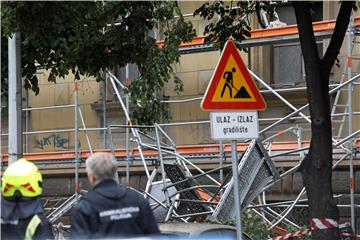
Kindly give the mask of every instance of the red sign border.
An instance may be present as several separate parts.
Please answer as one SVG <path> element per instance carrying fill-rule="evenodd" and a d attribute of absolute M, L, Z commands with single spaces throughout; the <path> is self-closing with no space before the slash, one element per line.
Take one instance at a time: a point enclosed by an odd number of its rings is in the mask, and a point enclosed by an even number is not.
<path fill-rule="evenodd" d="M 201 108 L 204 110 L 266 110 L 266 104 L 256 85 L 253 81 L 245 65 L 242 60 L 233 40 L 228 40 L 225 45 L 223 52 L 213 75 L 206 91 L 203 99 L 201 103 Z M 211 101 L 214 95 L 226 64 L 230 56 L 232 55 L 239 68 L 245 79 L 256 101 L 254 102 L 215 102 Z"/>

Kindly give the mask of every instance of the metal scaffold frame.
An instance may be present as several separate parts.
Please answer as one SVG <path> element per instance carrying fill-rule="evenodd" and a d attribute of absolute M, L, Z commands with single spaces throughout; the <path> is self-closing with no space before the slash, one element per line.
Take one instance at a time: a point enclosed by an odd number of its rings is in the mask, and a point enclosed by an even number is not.
<path fill-rule="evenodd" d="M 280 222 L 284 221 L 299 229 L 301 227 L 286 218 L 293 208 L 298 206 L 298 201 L 306 201 L 306 199 L 301 199 L 306 190 L 304 188 L 295 200 L 286 206 L 288 207 L 283 212 L 278 213 L 270 208 L 266 203 L 266 199 L 263 197 L 261 201 L 262 205 L 255 206 L 251 206 L 252 209 L 259 207 L 267 213 L 260 214 L 263 217 L 268 214 L 273 217 L 273 221 L 265 218 L 265 221 L 271 224 L 270 228 L 276 227 Z M 171 201 L 168 196 L 168 193 L 165 193 L 166 199 L 165 198 L 166 204 L 162 203 L 148 192 L 154 179 L 155 170 L 148 179 L 148 183 L 145 192 L 146 195 L 158 204 L 155 208 L 160 206 L 168 210 L 165 221 L 169 220 L 172 215 L 175 219 L 181 218 L 182 221 L 187 221 L 187 217 L 192 217 L 200 215 L 208 215 L 214 213 L 213 210 L 196 213 L 192 213 L 185 215 L 180 215 L 174 211 L 175 207 L 174 205 L 168 206 Z M 301 160 L 308 147 L 302 147 L 301 136 L 301 128 L 296 126 L 294 127 L 290 127 L 278 133 L 271 136 L 264 140 L 264 144 L 268 142 L 267 148 L 271 153 L 271 148 L 272 140 L 278 136 L 287 132 L 293 131 L 298 140 L 298 149 L 278 154 L 272 155 L 271 158 L 274 158 L 298 152 Z M 167 182 L 164 177 L 164 170 L 162 156 L 161 152 L 169 154 L 168 146 L 161 145 L 159 141 L 158 129 L 162 124 L 156 124 L 153 126 L 111 126 L 114 127 L 128 127 L 136 129 L 143 127 L 154 128 L 156 133 L 157 145 L 161 169 L 161 173 L 164 189 L 168 189 Z M 350 135 L 344 139 L 339 141 L 334 139 L 334 148 L 339 148 L 346 153 L 334 164 L 334 168 L 340 164 L 349 154 L 349 152 L 344 144 L 347 141 L 360 133 L 356 132 L 355 134 Z M 307 104 L 302 107 L 297 109 L 268 85 L 264 84 L 270 91 L 275 92 L 275 96 L 276 96 L 287 105 L 293 107 L 295 114 L 305 109 L 309 106 Z M 330 94 L 348 85 L 359 78 L 360 74 L 354 77 L 330 90 Z M 144 144 L 142 140 L 138 138 L 140 134 L 134 134 L 135 140 L 140 146 L 152 149 L 156 149 L 153 145 Z M 296 171 L 299 166 L 299 164 L 280 175 L 280 179 Z M 120 87 L 124 85 L 111 74 L 110 75 L 110 80 L 115 88 L 117 82 Z M 274 127 L 278 124 L 294 115 L 290 114 L 280 120 L 263 131 L 268 130 Z M 192 180 L 197 177 L 192 176 L 189 168 L 185 165 L 184 168 L 190 175 Z M 261 83 L 266 83 L 252 72 L 250 73 Z M 263 192 L 278 181 L 278 179 L 261 190 Z M 208 204 L 213 204 L 203 200 L 189 200 L 192 202 L 200 202 Z M 119 102 L 123 101 L 119 91 L 116 91 Z M 184 189 L 177 192 L 181 194 L 184 191 L 193 189 L 194 188 Z M 185 180 L 182 180 L 169 186 L 173 186 L 183 182 Z M 309 117 L 305 115 L 301 116 L 309 122 Z M 163 124 L 165 126 L 173 126 L 174 122 L 167 124 Z M 184 124 L 204 123 L 202 122 L 192 122 L 190 123 L 181 123 Z M 142 160 L 146 163 L 144 156 L 141 156 Z M 178 203 L 180 200 L 174 200 L 173 203 Z M 266 211 L 261 208 L 266 205 Z M 205 174 L 201 170 L 199 174 Z M 205 186 L 199 185 L 196 187 L 203 187 Z M 186 162 L 185 164 L 191 164 L 190 162 Z M 207 185 L 206 187 L 211 187 L 211 185 Z M 145 175 L 149 176 L 149 172 Z M 169 212 L 175 213 L 173 215 Z M 360 207 L 357 204 L 356 207 Z M 214 195 L 211 199 L 213 200 Z"/>
<path fill-rule="evenodd" d="M 74 166 L 75 170 L 75 194 L 61 204 L 57 204 L 49 210 L 49 215 L 54 222 L 76 204 L 81 195 L 78 195 L 79 190 L 79 165 L 82 159 L 79 144 L 79 132 L 84 132 L 90 153 L 94 153 L 87 131 L 102 131 L 104 136 L 104 144 L 106 148 L 106 138 L 110 138 L 110 148 L 115 158 L 116 148 L 113 141 L 114 129 L 125 129 L 126 137 L 126 185 L 130 183 L 131 148 L 130 141 L 136 145 L 138 158 L 142 163 L 147 181 L 146 187 L 142 194 L 149 200 L 154 211 L 158 211 L 164 222 L 174 220 L 186 222 L 197 221 L 202 221 L 206 218 L 218 221 L 218 216 L 233 217 L 224 213 L 220 206 L 226 206 L 221 196 L 234 194 L 230 192 L 232 182 L 231 175 L 225 176 L 225 172 L 230 170 L 231 166 L 226 164 L 225 158 L 229 158 L 229 152 L 225 153 L 223 142 L 220 143 L 220 152 L 212 153 L 214 158 L 219 159 L 219 167 L 208 171 L 203 170 L 183 154 L 179 153 L 179 148 L 163 128 L 197 124 L 208 124 L 210 120 L 173 123 L 156 123 L 150 126 L 133 125 L 129 113 L 129 95 L 125 93 L 126 85 L 113 74 L 109 72 L 106 76 L 103 98 L 103 126 L 99 128 L 88 128 L 77 99 L 78 82 L 75 81 L 74 104 L 21 109 L 25 112 L 33 111 L 74 107 L 74 128 L 37 131 L 25 131 L 22 135 L 62 132 L 75 132 Z M 240 182 L 244 181 L 241 174 L 245 174 L 252 180 L 240 193 L 243 204 L 246 199 L 249 203 L 242 207 L 252 210 L 264 220 L 270 228 L 275 228 L 280 225 L 285 226 L 290 226 L 300 229 L 299 225 L 288 217 L 293 209 L 299 207 L 307 207 L 304 187 L 293 201 L 269 202 L 266 196 L 266 191 L 285 177 L 290 175 L 297 171 L 309 147 L 302 139 L 302 127 L 295 124 L 269 136 L 261 141 L 246 142 L 247 148 L 242 150 L 245 154 L 239 158 L 238 173 Z M 360 115 L 360 112 L 353 112 L 353 88 L 359 85 L 360 72 L 353 76 L 351 62 L 357 29 L 352 19 L 347 32 L 348 40 L 348 50 L 344 72 L 339 82 L 330 86 L 329 94 L 336 94 L 333 107 L 331 112 L 332 118 L 341 117 L 339 132 L 333 140 L 333 150 L 339 157 L 333 166 L 333 170 L 345 161 L 349 159 L 350 191 L 350 204 L 339 204 L 338 207 L 347 207 L 351 209 L 351 225 L 355 230 L 355 208 L 360 208 L 360 204 L 355 204 L 354 197 L 354 175 L 353 162 L 358 147 L 354 143 L 354 139 L 360 135 L 360 130 L 353 131 L 353 116 Z M 288 120 L 304 120 L 307 124 L 311 123 L 310 117 L 305 112 L 309 104 L 297 107 L 280 94 L 307 88 L 303 87 L 280 89 L 275 89 L 268 84 L 255 73 L 249 70 L 255 81 L 266 89 L 260 92 L 272 93 L 278 100 L 293 111 L 282 118 L 259 118 L 260 122 L 272 122 L 266 127 L 260 130 L 259 134 L 268 133 Z M 110 83 L 126 119 L 126 123 L 117 125 L 107 124 L 106 113 L 107 83 Z M 274 146 L 275 140 L 286 133 L 295 138 L 296 148 L 286 151 L 275 151 Z M 296 158 L 298 163 L 280 174 L 271 164 L 281 162 L 284 157 Z M 248 167 L 248 159 L 252 156 L 254 149 L 258 149 L 259 158 L 256 166 Z M 347 88 L 347 104 L 343 105 L 344 112 L 338 112 L 341 93 Z M 180 100 L 164 100 L 163 103 L 183 103 L 202 100 L 202 96 Z M 346 117 L 348 118 L 348 134 L 341 138 Z M 208 45 L 197 45 L 195 52 L 208 49 Z M 149 150 L 154 151 L 156 155 L 147 156 L 144 152 Z M 126 79 L 129 79 L 129 65 L 126 65 Z M 260 173 L 266 181 L 259 183 Z M 3 159 L 0 138 L 0 158 Z M 79 116 L 83 128 L 78 126 Z M 219 174 L 219 179 L 213 176 L 214 172 Z M 149 132 L 143 133 L 142 128 L 147 128 Z M 187 51 L 191 51 L 191 46 L 186 45 Z M 345 198 L 343 194 L 335 198 Z M 246 172 L 249 167 L 252 171 Z M 200 154 L 193 157 L 201 157 Z"/>

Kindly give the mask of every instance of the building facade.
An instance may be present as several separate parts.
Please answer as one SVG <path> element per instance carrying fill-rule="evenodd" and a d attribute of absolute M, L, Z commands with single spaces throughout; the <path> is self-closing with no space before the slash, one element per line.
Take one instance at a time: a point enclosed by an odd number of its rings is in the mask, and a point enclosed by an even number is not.
<path fill-rule="evenodd" d="M 267 103 L 267 110 L 259 112 L 260 130 L 266 129 L 274 123 L 307 103 L 303 63 L 299 41 L 284 38 L 291 36 L 287 35 L 281 38 L 275 37 L 265 40 L 261 38 L 247 44 L 245 52 L 241 52 L 241 56 L 248 67 L 257 77 L 271 87 L 272 91 L 255 78 L 255 80 Z M 184 91 L 178 95 L 174 90 L 174 83 L 170 82 L 165 85 L 163 92 L 164 99 L 169 100 L 169 107 L 172 117 L 171 124 L 162 126 L 164 130 L 177 145 L 198 145 L 216 143 L 210 136 L 209 113 L 200 109 L 200 103 L 219 59 L 220 50 L 200 46 L 195 49 L 184 50 L 179 63 L 174 66 L 176 73 L 184 82 Z M 75 91 L 74 76 L 69 75 L 66 79 L 58 78 L 56 84 L 47 81 L 49 72 L 39 68 L 38 74 L 40 93 L 36 97 L 32 91 L 23 91 L 23 108 L 55 107 L 51 109 L 24 111 L 23 117 L 24 141 L 24 153 L 64 151 L 73 151 L 75 147 L 74 114 L 74 103 Z M 82 151 L 91 149 L 126 148 L 126 128 L 113 129 L 111 138 L 106 128 L 110 125 L 126 125 L 127 121 L 121 108 L 114 90 L 109 82 L 98 83 L 95 78 L 83 76 L 79 82 L 78 95 L 80 112 L 78 123 L 81 130 L 79 136 L 79 146 Z M 260 135 L 262 139 L 273 138 L 267 142 L 300 142 L 311 140 L 310 124 L 298 113 L 292 118 L 286 120 Z M 335 65 L 331 73 L 330 84 L 334 87 L 350 78 L 347 69 L 347 60 L 350 54 L 353 60 L 352 77 L 360 73 L 360 47 L 355 36 L 350 45 L 353 49 L 349 51 L 348 36 L 345 37 L 339 56 L 339 66 Z M 333 117 L 333 136 L 338 139 L 348 136 L 348 93 L 346 89 L 331 95 L 331 100 L 334 105 L 332 112 L 337 115 Z M 272 201 L 292 199 L 302 188 L 301 174 L 295 173 L 284 179 L 272 189 Z M 329 27 L 337 16 L 340 5 L 336 2 L 317 2 L 314 20 L 322 22 Z M 200 6 L 201 2 L 184 1 L 179 3 L 185 18 L 192 22 L 198 36 L 202 36 L 208 21 L 192 16 L 193 11 Z M 341 194 L 349 193 L 348 178 L 348 168 L 344 166 L 334 172 L 334 192 Z M 352 92 L 353 132 L 360 131 L 360 91 L 359 82 L 354 84 Z M 296 23 L 291 4 L 276 9 L 281 24 L 280 29 Z M 325 53 L 330 37 L 317 41 L 320 55 Z M 125 69 L 114 69 L 115 74 L 119 80 L 125 82 Z M 129 68 L 129 82 L 137 76 L 136 67 L 132 65 Z M 359 158 L 356 160 L 355 182 L 360 182 Z M 7 153 L 7 136 L 3 135 L 1 140 L 3 154 Z M 2 117 L 2 131 L 7 132 L 7 118 Z M 258 27 L 256 18 L 250 17 L 250 21 L 255 29 Z M 349 219 L 349 212 L 343 211 L 344 220 Z M 274 90 L 289 103 L 288 104 L 275 95 Z M 282 166 L 279 162 L 278 167 L 289 168 L 290 164 Z M 49 195 L 55 194 L 54 189 L 49 189 Z M 130 148 L 135 147 L 135 143 L 130 141 Z M 57 181 L 51 179 L 53 186 L 57 185 Z M 359 186 L 356 186 L 356 192 L 360 193 Z M 277 27 L 271 29 L 276 34 Z M 356 221 L 359 230 L 360 221 Z M 303 114 L 308 116 L 306 109 Z"/>

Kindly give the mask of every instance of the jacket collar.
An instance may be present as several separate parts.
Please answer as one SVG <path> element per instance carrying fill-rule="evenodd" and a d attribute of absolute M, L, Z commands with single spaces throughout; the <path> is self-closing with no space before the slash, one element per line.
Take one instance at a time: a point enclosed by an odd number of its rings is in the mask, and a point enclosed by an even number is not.
<path fill-rule="evenodd" d="M 111 179 L 106 179 L 97 184 L 94 188 L 93 191 L 96 192 L 101 195 L 108 198 L 121 198 L 125 195 L 126 191 L 126 188 L 120 185 L 115 181 Z"/>

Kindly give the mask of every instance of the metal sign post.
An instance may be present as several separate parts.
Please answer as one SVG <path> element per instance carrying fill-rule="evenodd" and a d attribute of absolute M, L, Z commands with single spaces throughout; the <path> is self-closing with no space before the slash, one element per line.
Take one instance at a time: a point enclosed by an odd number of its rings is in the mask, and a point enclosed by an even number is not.
<path fill-rule="evenodd" d="M 241 206 L 240 199 L 238 175 L 237 156 L 237 144 L 236 140 L 232 140 L 232 167 L 233 177 L 234 185 L 233 183 L 234 193 L 234 201 L 236 213 L 236 223 L 237 235 L 237 239 L 241 240 L 242 238 L 242 232 L 241 213 Z"/>
<path fill-rule="evenodd" d="M 239 187 L 239 173 L 237 161 L 237 139 L 258 139 L 258 117 L 257 110 L 266 110 L 266 104 L 256 85 L 250 75 L 239 53 L 234 41 L 231 39 L 226 42 L 225 46 L 201 103 L 201 109 L 208 111 L 217 111 L 210 113 L 211 131 L 211 137 L 215 140 L 231 140 L 232 146 L 232 160 L 234 203 L 236 214 L 237 239 L 242 239 L 241 220 L 241 203 Z"/>

